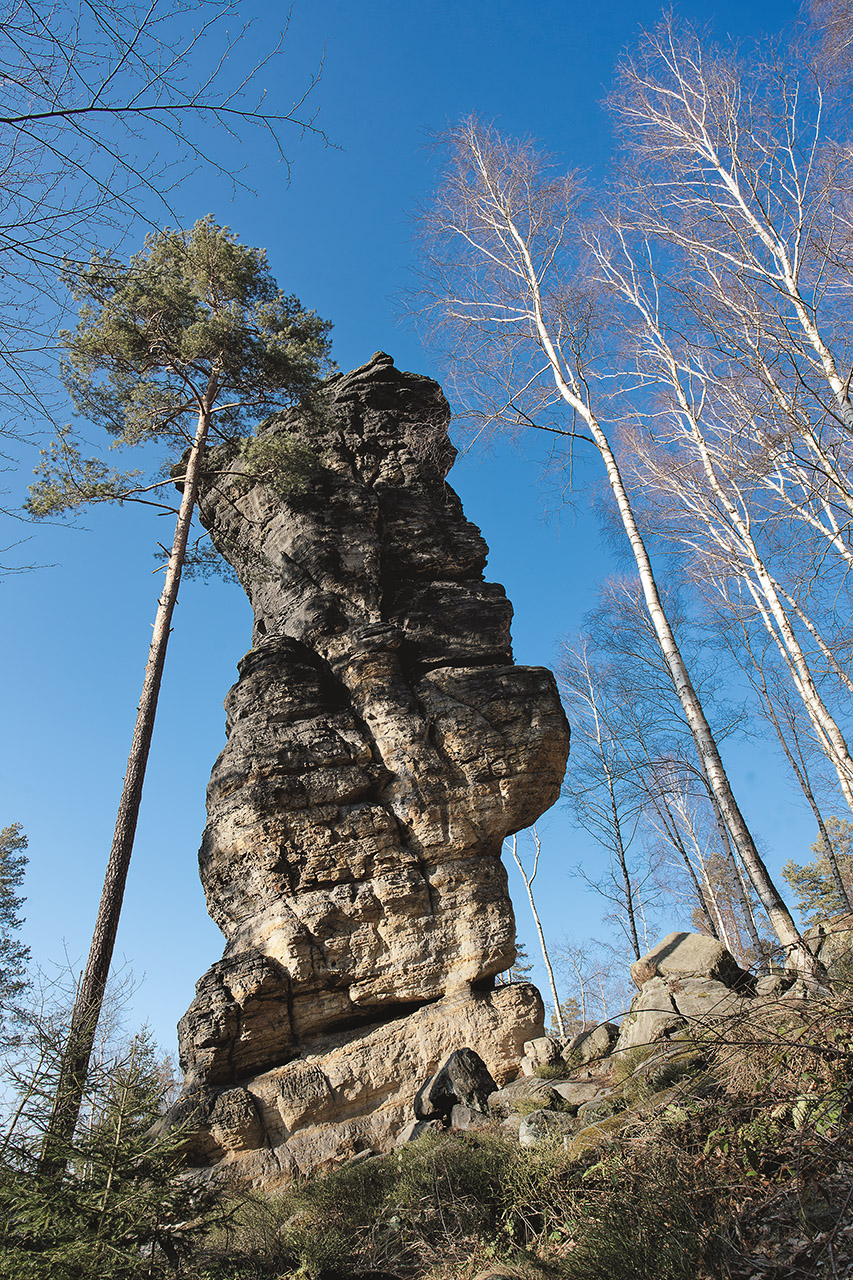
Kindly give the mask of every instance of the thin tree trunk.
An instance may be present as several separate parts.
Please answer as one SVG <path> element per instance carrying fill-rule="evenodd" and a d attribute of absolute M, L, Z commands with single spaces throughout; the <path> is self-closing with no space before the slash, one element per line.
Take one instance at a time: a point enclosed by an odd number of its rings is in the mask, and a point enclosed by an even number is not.
<path fill-rule="evenodd" d="M 841 790 L 851 809 L 853 809 L 853 763 L 845 740 L 840 730 L 820 699 L 810 673 L 808 686 L 801 676 L 800 668 L 780 622 L 776 617 L 769 601 L 767 608 L 759 598 L 758 587 L 745 575 L 744 580 L 767 632 L 776 645 L 790 673 L 795 688 L 802 701 L 816 734 L 836 772 Z M 779 634 L 774 625 L 774 621 L 779 627 Z"/>
<path fill-rule="evenodd" d="M 126 1115 L 126 1111 L 138 1044 L 134 1039 L 128 1072 L 123 1083 L 108 1174 L 101 1203 L 98 1225 L 96 1232 L 96 1239 L 100 1237 L 105 1221 L 109 1199 L 115 1177 Z"/>
<path fill-rule="evenodd" d="M 642 954 L 636 924 L 636 913 L 633 888 L 627 864 L 627 856 L 622 836 L 622 829 L 616 797 L 612 771 L 608 763 L 594 687 L 588 664 L 585 660 L 584 666 L 589 692 L 589 705 L 594 718 L 596 740 L 599 756 L 607 781 L 616 854 L 623 880 L 628 927 L 635 958 L 639 960 Z"/>
<path fill-rule="evenodd" d="M 661 791 L 658 796 L 650 795 L 651 802 L 663 827 L 666 837 L 680 855 L 691 879 L 699 908 L 704 916 L 711 936 L 725 945 L 731 951 L 730 945 L 725 933 L 725 928 L 709 882 L 704 861 L 696 848 L 705 888 L 703 889 L 677 826 L 677 821 L 670 811 L 669 804 Z M 714 920 L 709 903 L 718 911 L 717 921 Z M 651 764 L 646 751 L 646 760 Z"/>
<path fill-rule="evenodd" d="M 757 924 L 746 884 L 732 844 L 732 839 L 717 798 L 711 785 L 702 761 L 700 761 L 700 773 L 706 788 L 715 818 L 715 823 L 724 860 L 728 863 L 733 877 L 733 885 L 734 893 L 740 904 L 743 915 L 744 925 L 754 951 L 757 963 L 761 960 L 761 945 Z M 740 946 L 740 931 L 735 914 L 734 922 L 738 932 L 738 942 Z"/>
<path fill-rule="evenodd" d="M 813 959 L 805 947 L 792 917 L 771 879 L 737 803 L 719 753 L 717 744 L 679 649 L 664 609 L 648 553 L 636 522 L 618 465 L 607 441 L 596 421 L 594 433 L 636 562 L 648 610 L 677 695 L 683 709 L 702 765 L 723 818 L 745 867 L 781 943 L 798 955 L 801 964 L 808 969 L 813 968 Z"/>
<path fill-rule="evenodd" d="M 712 926 L 712 934 L 717 940 L 722 942 L 726 949 L 732 952 L 733 948 L 731 939 L 728 934 L 722 912 L 708 874 L 707 865 L 698 853 L 704 886 L 704 892 L 700 892 L 706 916 L 710 921 L 711 903 L 717 917 L 716 927 Z M 705 904 L 705 896 L 709 905 Z"/>
<path fill-rule="evenodd" d="M 758 690 L 786 757 L 813 812 L 832 872 L 840 902 L 849 911 L 853 911 L 853 905 L 841 875 L 834 845 L 830 837 L 819 805 L 812 789 L 795 724 L 792 717 L 788 721 L 799 756 L 799 762 L 795 757 L 779 721 L 763 670 L 756 664 L 760 677 L 760 690 L 755 681 L 751 681 Z M 747 646 L 751 657 L 755 663 L 751 648 Z"/>
<path fill-rule="evenodd" d="M 59 1178 L 64 1173 L 82 1102 L 90 1060 L 114 948 L 134 839 L 174 608 L 177 597 L 194 508 L 215 388 L 210 383 L 199 411 L 197 428 L 190 452 L 172 548 L 158 606 L 127 767 L 118 809 L 115 831 L 86 969 L 77 992 L 68 1040 L 64 1049 L 52 1114 L 43 1143 L 40 1164 L 41 1174 Z"/>
<path fill-rule="evenodd" d="M 770 877 L 736 801 L 713 734 L 693 685 L 663 606 L 649 555 L 641 534 L 617 460 L 604 430 L 565 368 L 552 339 L 545 321 L 538 276 L 527 245 L 511 219 L 507 217 L 507 228 L 519 251 L 533 304 L 532 318 L 538 340 L 549 363 L 557 391 L 566 402 L 585 422 L 603 461 L 609 482 L 636 564 L 648 612 L 677 695 L 681 704 L 699 756 L 737 850 L 780 941 L 807 971 L 814 972 L 815 960 L 803 942 L 794 920 Z"/>
<path fill-rule="evenodd" d="M 515 833 L 512 838 L 512 848 L 513 858 L 523 878 L 527 891 L 530 905 L 537 931 L 544 962 L 549 980 L 555 1013 L 555 1019 L 561 1038 L 566 1039 L 566 1033 L 552 966 L 549 957 L 543 931 L 533 895 L 532 886 L 538 867 L 538 862 L 541 850 L 541 843 L 534 825 L 532 831 L 536 849 L 533 872 L 528 878 L 518 853 L 517 838 Z"/>

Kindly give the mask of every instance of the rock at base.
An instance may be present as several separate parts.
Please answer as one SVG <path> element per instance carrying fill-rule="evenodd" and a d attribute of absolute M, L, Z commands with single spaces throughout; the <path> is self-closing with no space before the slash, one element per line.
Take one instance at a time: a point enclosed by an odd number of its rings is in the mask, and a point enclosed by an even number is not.
<path fill-rule="evenodd" d="M 576 1127 L 568 1113 L 544 1109 L 531 1113 L 522 1119 L 519 1129 L 518 1140 L 521 1147 L 530 1147 L 543 1144 L 562 1142 Z"/>
<path fill-rule="evenodd" d="M 254 1108 L 254 1129 L 247 1128 L 244 1105 L 235 1108 L 241 1136 L 224 1142 L 221 1122 L 214 1130 L 211 1118 L 233 1108 L 218 1107 L 218 1098 L 235 1090 L 220 1091 L 198 1110 L 198 1132 L 187 1134 L 191 1162 L 215 1167 L 217 1176 L 242 1184 L 275 1182 L 306 1172 L 324 1162 L 349 1157 L 363 1150 L 388 1151 L 411 1121 L 413 1098 L 419 1081 L 433 1078 L 454 1044 L 476 1044 L 489 1078 L 500 1083 L 516 1072 L 524 1041 L 541 1032 L 545 1011 L 538 991 L 530 984 L 512 984 L 484 993 L 461 992 L 386 1023 L 325 1036 L 304 1047 L 300 1058 L 242 1082 L 242 1089 Z M 250 1132 L 255 1146 L 247 1144 Z"/>
<path fill-rule="evenodd" d="M 464 1047 L 453 1052 L 432 1078 L 415 1094 L 414 1109 L 416 1118 L 423 1120 L 436 1118 L 448 1120 L 454 1108 L 458 1105 L 486 1114 L 489 1097 L 496 1089 L 496 1083 L 481 1057 L 470 1048 Z"/>
<path fill-rule="evenodd" d="M 632 1003 L 629 1011 L 622 1023 L 613 1053 L 617 1053 L 651 1044 L 665 1036 L 673 1030 L 684 1027 L 684 1020 L 677 1010 L 667 984 L 663 978 L 655 977 L 645 983 Z"/>
<path fill-rule="evenodd" d="M 606 1021 L 591 1029 L 580 1033 L 570 1040 L 566 1046 L 563 1055 L 565 1061 L 574 1065 L 583 1065 L 606 1057 L 618 1037 L 619 1029 L 615 1024 Z"/>
<path fill-rule="evenodd" d="M 489 1109 L 491 1114 L 499 1119 L 506 1119 L 521 1108 L 526 1108 L 531 1102 L 535 1102 L 539 1108 L 555 1108 L 560 1106 L 562 1101 L 561 1096 L 553 1085 L 541 1079 L 522 1076 L 506 1085 L 489 1097 Z"/>

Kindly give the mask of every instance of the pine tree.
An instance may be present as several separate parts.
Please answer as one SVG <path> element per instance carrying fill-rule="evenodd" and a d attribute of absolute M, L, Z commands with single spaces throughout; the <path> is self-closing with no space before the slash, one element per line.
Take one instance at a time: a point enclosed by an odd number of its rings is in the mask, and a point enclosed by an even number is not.
<path fill-rule="evenodd" d="M 789 859 L 781 873 L 795 894 L 797 909 L 809 925 L 847 911 L 847 906 L 838 890 L 836 879 L 822 836 L 809 847 L 816 856 L 812 862 L 801 865 Z M 853 893 L 853 822 L 830 816 L 826 821 L 827 834 L 832 842 L 838 871 L 849 894 Z"/>
<path fill-rule="evenodd" d="M 192 1236 L 191 1224 L 200 1229 L 210 1197 L 179 1175 L 182 1163 L 182 1133 L 151 1128 L 161 1111 L 169 1077 L 151 1036 L 144 1028 L 122 1051 L 89 1075 L 85 1096 L 85 1116 L 64 1156 L 71 1175 L 63 1180 L 39 1176 L 40 1138 L 49 1116 L 50 1090 L 42 1079 L 21 1078 L 22 1103 L 0 1153 L 0 1280 L 130 1280 L 174 1270 L 165 1262 L 178 1263 L 178 1245 Z M 51 1031 L 46 1023 L 39 1030 L 48 1039 Z"/>
<path fill-rule="evenodd" d="M 535 967 L 529 957 L 525 944 L 516 937 L 515 945 L 516 949 L 516 955 L 510 967 L 497 977 L 500 985 L 507 985 L 512 983 L 529 981 L 529 977 Z"/>
<path fill-rule="evenodd" d="M 108 255 L 94 254 L 84 271 L 69 271 L 68 282 L 81 306 L 77 331 L 63 333 L 65 382 L 78 411 L 124 446 L 161 443 L 173 454 L 187 450 L 175 476 L 182 497 L 154 628 L 112 846 L 87 966 L 80 984 L 53 1117 L 45 1142 L 43 1168 L 59 1174 L 76 1124 L 114 946 L 135 831 L 172 618 L 182 574 L 200 479 L 209 457 L 209 441 L 245 441 L 251 459 L 253 425 L 270 412 L 309 395 L 328 356 L 330 325 L 280 290 L 269 272 L 264 251 L 240 245 L 233 233 L 206 216 L 187 232 L 169 231 L 147 237 L 145 248 L 125 265 Z M 37 516 L 69 511 L 92 502 L 156 501 L 168 479 L 146 480 L 139 470 L 119 473 L 97 458 L 83 458 L 68 429 L 44 452 L 28 507 Z M 257 444 L 264 470 L 273 469 L 283 484 L 307 483 L 311 459 L 286 444 L 271 460 Z"/>
<path fill-rule="evenodd" d="M 16 892 L 23 882 L 27 861 L 24 851 L 28 845 L 20 824 L 14 823 L 0 830 L 0 1047 L 6 1046 L 14 1036 L 14 1025 L 19 1013 L 19 1000 L 27 985 L 27 966 L 30 949 L 20 942 L 17 933 L 24 921 L 19 913 L 25 899 Z"/>

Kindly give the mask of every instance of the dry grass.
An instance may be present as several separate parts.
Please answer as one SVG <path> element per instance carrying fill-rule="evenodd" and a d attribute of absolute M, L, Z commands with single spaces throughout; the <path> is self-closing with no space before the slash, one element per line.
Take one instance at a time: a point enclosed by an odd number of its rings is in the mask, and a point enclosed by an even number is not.
<path fill-rule="evenodd" d="M 497 1131 L 432 1137 L 390 1154 L 319 1176 L 277 1199 L 257 1197 L 242 1206 L 239 1216 L 185 1275 L 203 1280 L 336 1280 L 340 1277 L 470 1280 L 489 1270 L 525 1280 L 836 1280 L 853 1272 L 853 1004 L 843 993 L 797 1004 L 764 1002 L 751 1018 L 731 1018 L 701 1036 L 703 1071 L 642 1100 L 591 1135 L 589 1142 L 524 1150 Z M 650 1056 L 636 1053 L 625 1065 L 639 1077 Z"/>

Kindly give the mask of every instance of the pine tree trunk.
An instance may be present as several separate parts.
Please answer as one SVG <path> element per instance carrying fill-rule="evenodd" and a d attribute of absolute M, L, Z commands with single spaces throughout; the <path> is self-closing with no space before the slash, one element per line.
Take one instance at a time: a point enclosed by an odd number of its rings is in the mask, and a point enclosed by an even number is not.
<path fill-rule="evenodd" d="M 163 589 L 158 605 L 128 762 L 102 894 L 86 967 L 76 996 L 69 1035 L 63 1052 L 52 1115 L 44 1139 L 39 1167 L 41 1174 L 59 1179 L 65 1171 L 81 1106 L 117 932 L 134 839 L 172 619 L 180 583 L 210 419 L 214 389 L 210 384 L 200 411 L 183 484 L 183 493 Z"/>

